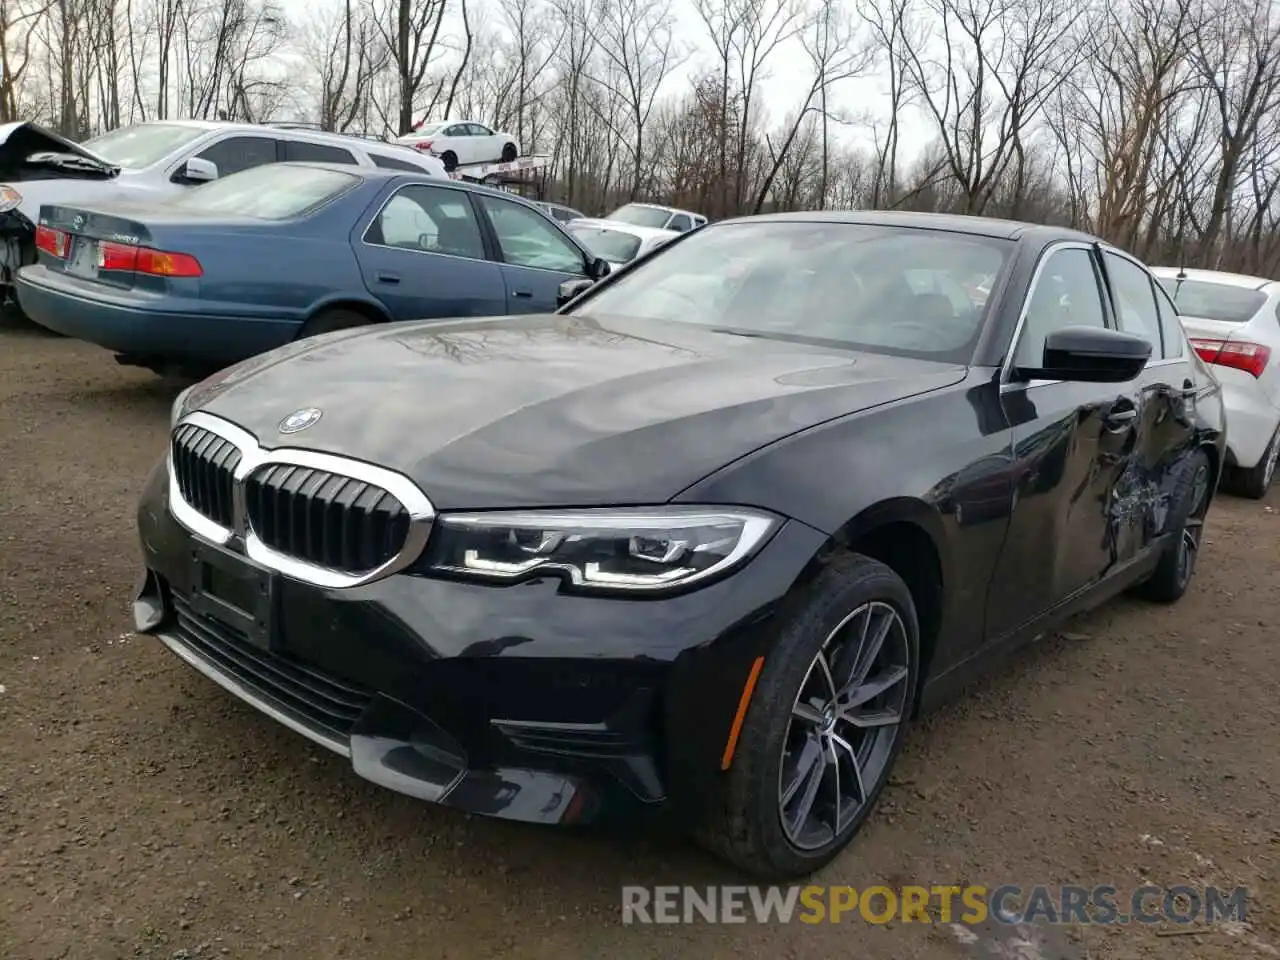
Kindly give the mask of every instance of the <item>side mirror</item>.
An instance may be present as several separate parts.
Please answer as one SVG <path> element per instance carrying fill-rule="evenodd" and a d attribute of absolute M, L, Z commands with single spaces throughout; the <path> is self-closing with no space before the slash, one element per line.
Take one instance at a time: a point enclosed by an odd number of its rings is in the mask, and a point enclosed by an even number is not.
<path fill-rule="evenodd" d="M 201 183 L 216 180 L 219 175 L 217 165 L 211 161 L 202 158 L 194 157 L 187 160 L 180 174 L 183 180 L 193 183 Z"/>
<path fill-rule="evenodd" d="M 587 265 L 587 276 L 593 280 L 599 280 L 609 275 L 611 268 L 609 262 L 601 258 L 597 257 Z"/>
<path fill-rule="evenodd" d="M 1046 337 L 1041 368 L 1035 369 L 1019 368 L 1019 373 L 1028 378 L 1084 382 L 1117 383 L 1132 380 L 1143 370 L 1152 353 L 1152 344 L 1143 337 L 1111 329 L 1095 327 L 1067 327 L 1052 332 Z"/>
<path fill-rule="evenodd" d="M 557 296 L 557 308 L 563 307 L 595 284 L 595 280 L 582 278 L 564 281 L 559 286 Z"/>

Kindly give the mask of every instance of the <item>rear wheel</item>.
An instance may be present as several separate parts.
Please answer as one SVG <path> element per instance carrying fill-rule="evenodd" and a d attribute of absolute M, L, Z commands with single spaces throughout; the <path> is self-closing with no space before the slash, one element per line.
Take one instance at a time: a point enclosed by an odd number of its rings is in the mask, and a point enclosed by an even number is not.
<path fill-rule="evenodd" d="M 445 168 L 446 172 L 453 172 L 458 165 L 458 159 L 455 152 L 448 150 L 439 156 Z"/>
<path fill-rule="evenodd" d="M 820 573 L 786 621 L 762 671 L 743 724 L 731 765 L 700 834 L 703 843 L 739 868 L 766 879 L 781 880 L 809 875 L 834 859 L 851 840 L 874 807 L 900 749 L 912 706 L 918 666 L 918 621 L 909 589 L 891 568 L 866 556 L 851 555 Z"/>
<path fill-rule="evenodd" d="M 1196 450 L 1186 465 L 1173 494 L 1170 529 L 1174 534 L 1165 548 L 1152 576 L 1137 588 L 1137 594 L 1156 602 L 1171 603 L 1181 598 L 1189 586 L 1200 550 L 1205 516 L 1211 498 L 1209 461 L 1203 451 Z"/>
<path fill-rule="evenodd" d="M 1235 467 L 1228 472 L 1225 485 L 1231 493 L 1253 499 L 1262 499 L 1268 492 L 1273 480 L 1278 460 L 1280 460 L 1280 428 L 1271 439 L 1259 462 L 1252 469 L 1244 470 Z"/>
<path fill-rule="evenodd" d="M 515 143 L 508 143 L 503 146 L 501 153 L 501 160 L 504 162 L 510 162 L 515 160 L 519 154 Z"/>
<path fill-rule="evenodd" d="M 327 333 L 369 325 L 373 322 L 369 317 L 357 311 L 345 308 L 334 308 L 321 311 L 307 321 L 299 335 L 300 339 Z"/>

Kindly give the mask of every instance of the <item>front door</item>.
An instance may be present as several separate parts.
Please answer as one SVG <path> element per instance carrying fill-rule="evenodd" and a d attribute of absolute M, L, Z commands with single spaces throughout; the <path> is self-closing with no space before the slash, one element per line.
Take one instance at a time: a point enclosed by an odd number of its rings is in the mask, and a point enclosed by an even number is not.
<path fill-rule="evenodd" d="M 489 219 L 503 260 L 502 271 L 506 283 L 507 309 L 511 314 L 549 312 L 555 311 L 558 288 L 563 281 L 587 277 L 586 255 L 548 218 L 522 204 L 493 195 L 479 195 L 480 202 Z"/>
<path fill-rule="evenodd" d="M 1132 545 L 1124 536 L 1116 499 L 1117 486 L 1134 462 L 1142 415 L 1139 383 L 1116 384 L 1021 380 L 1014 374 L 1002 385 L 1002 404 L 1012 431 L 1015 488 L 1013 512 L 989 597 L 988 637 L 995 641 L 1100 579 L 1131 555 Z M 1040 367 L 1046 334 L 1066 326 L 1109 326 L 1112 321 L 1096 249 L 1086 243 L 1055 244 L 1044 253 L 1031 289 L 1009 369 Z"/>
<path fill-rule="evenodd" d="M 1142 397 L 1142 415 L 1139 430 L 1138 454 L 1115 499 L 1128 554 L 1134 556 L 1157 546 L 1165 528 L 1181 460 L 1193 446 L 1195 431 L 1189 405 L 1194 404 L 1195 384 L 1189 352 L 1174 309 L 1166 293 L 1142 265 L 1124 255 L 1106 249 L 1102 257 L 1119 329 L 1146 337 L 1152 344 L 1152 357 L 1137 381 Z"/>
<path fill-rule="evenodd" d="M 358 226 L 354 242 L 366 288 L 387 308 L 394 320 L 462 318 L 505 315 L 507 309 L 501 265 L 487 258 L 480 224 L 468 191 L 446 186 L 411 184 L 395 189 L 361 232 Z"/>

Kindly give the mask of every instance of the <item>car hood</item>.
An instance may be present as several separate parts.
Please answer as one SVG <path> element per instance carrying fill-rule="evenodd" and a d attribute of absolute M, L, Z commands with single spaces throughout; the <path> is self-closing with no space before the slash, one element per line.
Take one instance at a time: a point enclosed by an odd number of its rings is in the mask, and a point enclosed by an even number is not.
<path fill-rule="evenodd" d="M 0 169 L 16 168 L 30 157 L 41 154 L 69 154 L 103 168 L 104 172 L 119 170 L 116 166 L 82 146 L 40 125 L 28 122 L 13 122 L 0 125 Z M 68 168 L 67 176 L 74 176 L 73 168 Z"/>
<path fill-rule="evenodd" d="M 714 471 L 765 445 L 827 420 L 956 383 L 966 374 L 962 366 L 742 337 L 697 326 L 551 314 L 448 322 L 411 322 L 340 332 L 283 347 L 228 369 L 191 389 L 184 406 L 223 417 L 254 433 L 265 446 L 293 446 L 346 455 L 394 468 L 413 478 L 440 509 L 662 503 Z M 311 406 L 323 411 L 315 425 L 288 436 L 277 430 L 283 417 Z"/>

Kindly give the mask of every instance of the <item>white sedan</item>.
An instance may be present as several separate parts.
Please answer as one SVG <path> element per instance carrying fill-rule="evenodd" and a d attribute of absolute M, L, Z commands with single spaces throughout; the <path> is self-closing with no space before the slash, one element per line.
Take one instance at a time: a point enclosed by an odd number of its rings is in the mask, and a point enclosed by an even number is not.
<path fill-rule="evenodd" d="M 1252 498 L 1263 498 L 1271 485 L 1280 451 L 1280 368 L 1272 360 L 1280 349 L 1280 283 L 1264 278 L 1213 271 L 1158 267 L 1151 270 L 1175 303 L 1179 317 L 1196 353 L 1209 364 L 1222 385 L 1227 417 L 1227 467 L 1223 477 L 1223 489 Z"/>
<path fill-rule="evenodd" d="M 410 146 L 438 157 L 450 172 L 459 166 L 482 163 L 513 161 L 520 156 L 520 146 L 515 137 L 510 134 L 471 120 L 453 120 L 424 124 L 413 133 L 399 138 L 396 142 Z"/>
<path fill-rule="evenodd" d="M 650 253 L 671 239 L 682 234 L 678 231 L 639 226 L 607 220 L 590 218 L 578 218 L 564 224 L 564 228 L 590 253 L 609 262 L 614 269 Z"/>

